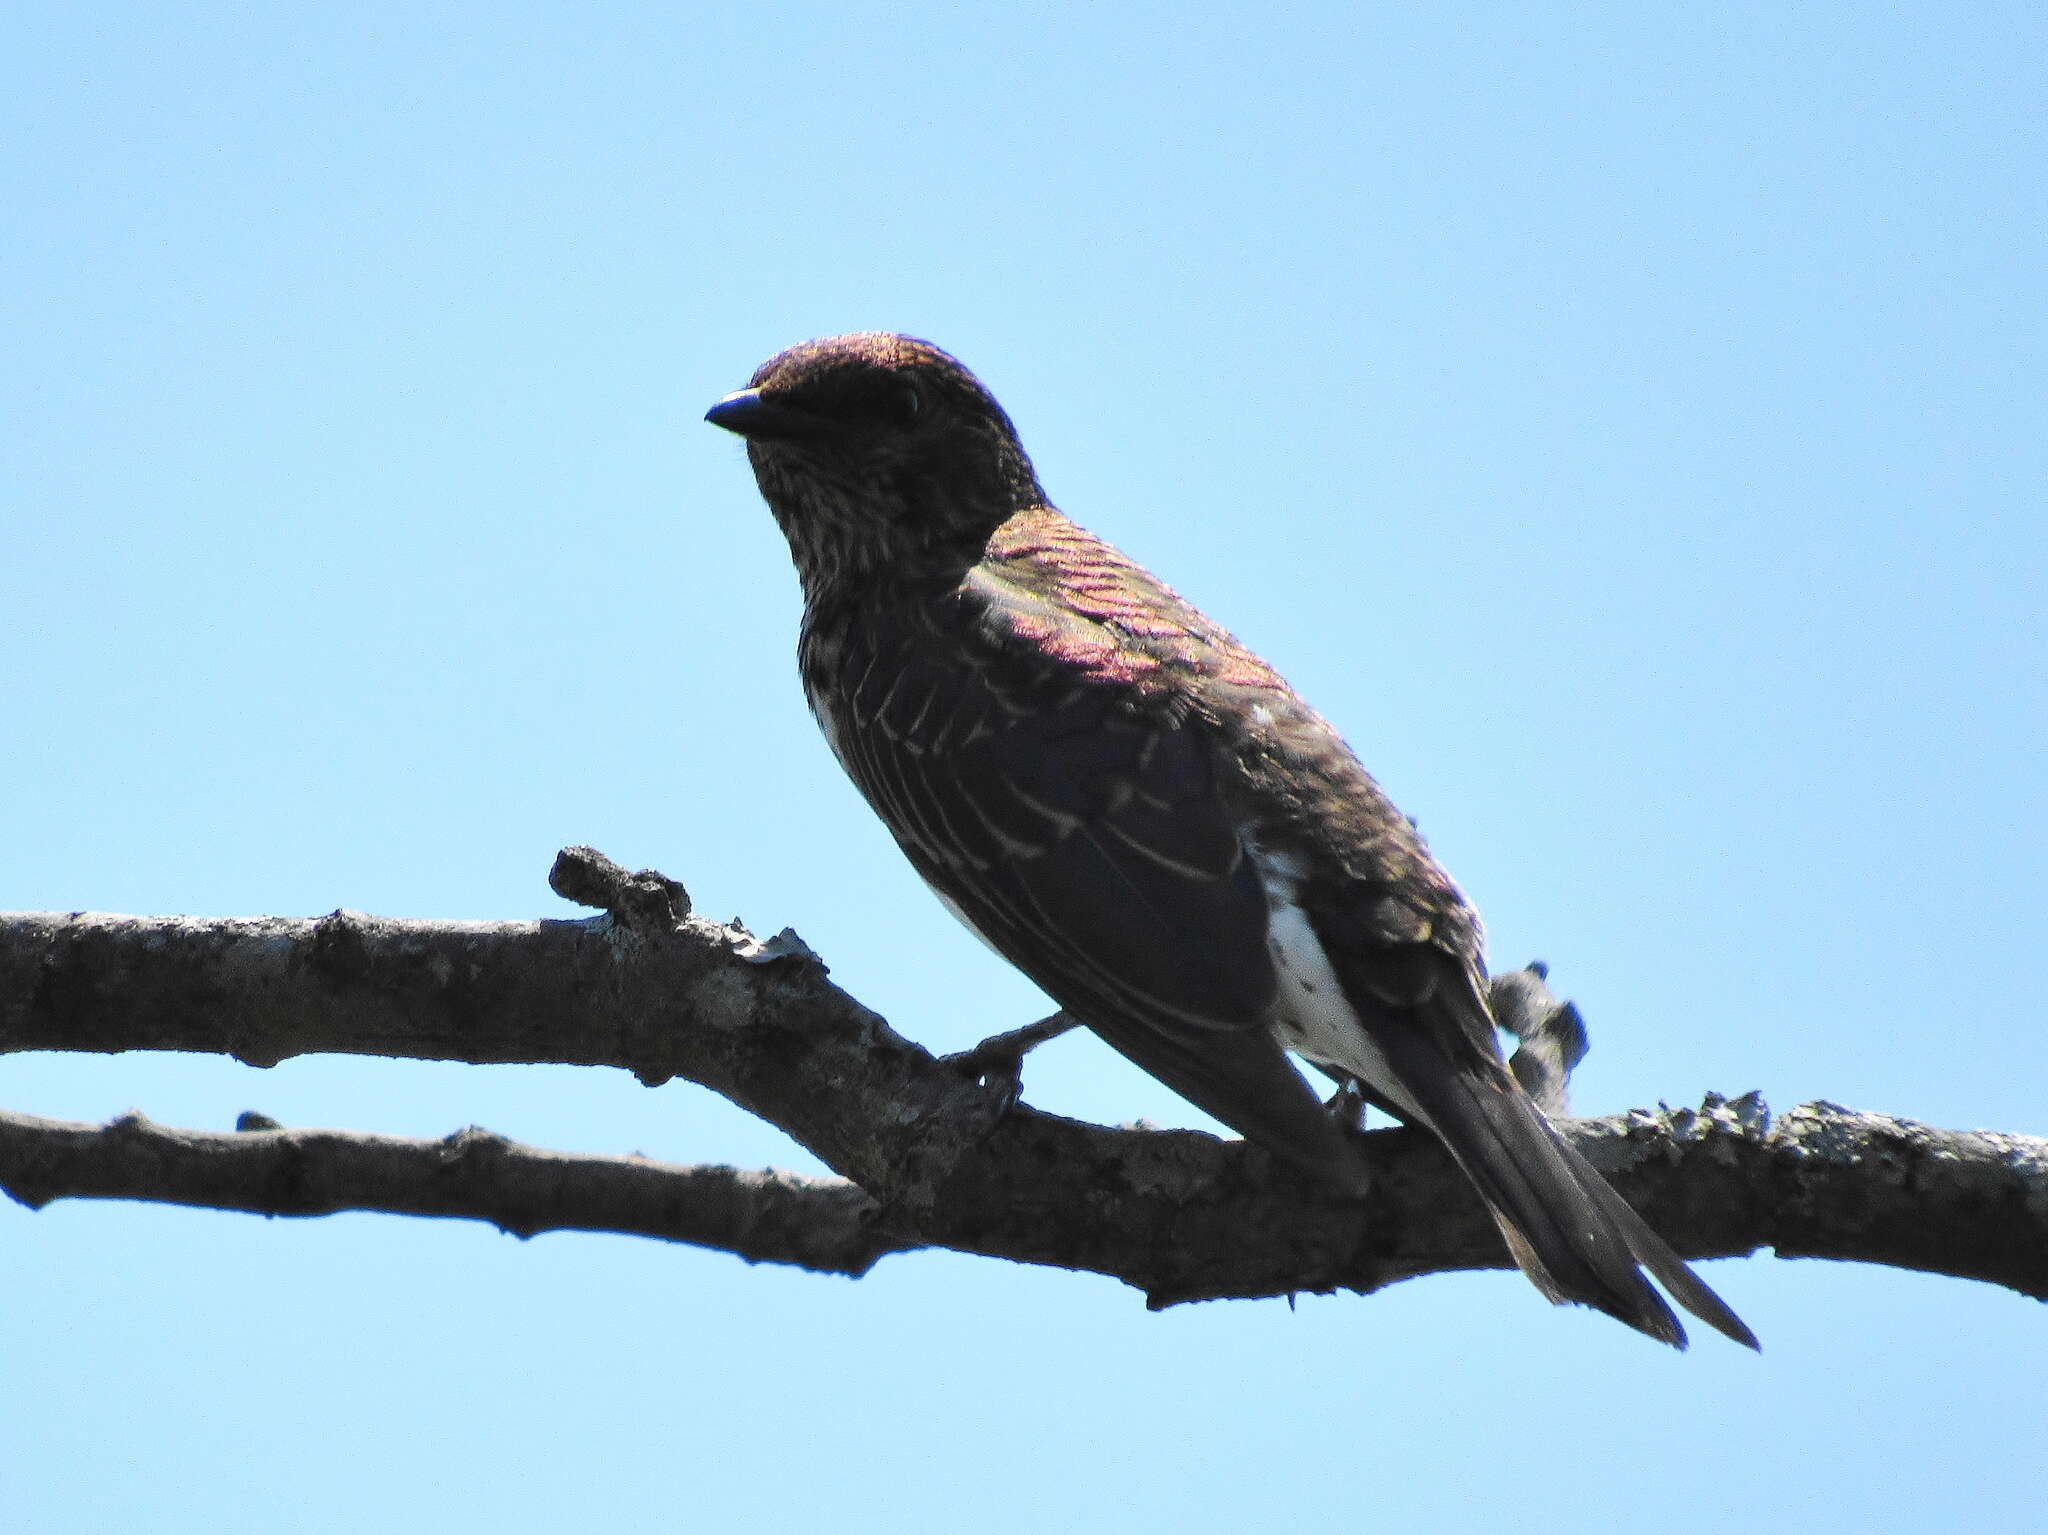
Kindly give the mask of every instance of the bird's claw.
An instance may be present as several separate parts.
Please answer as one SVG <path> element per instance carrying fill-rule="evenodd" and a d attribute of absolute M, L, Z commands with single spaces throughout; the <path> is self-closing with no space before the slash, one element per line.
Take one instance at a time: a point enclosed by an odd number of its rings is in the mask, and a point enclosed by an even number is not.
<path fill-rule="evenodd" d="M 1341 1128 L 1353 1133 L 1364 1132 L 1368 1103 L 1354 1079 L 1342 1080 L 1325 1105 L 1327 1111 Z"/>
<path fill-rule="evenodd" d="M 1002 1097 L 1001 1110 L 1006 1112 L 1021 1096 L 1021 1071 L 1023 1059 L 1032 1049 L 1077 1027 L 1078 1021 L 1061 1011 L 1030 1024 L 988 1037 L 970 1049 L 942 1057 L 943 1063 L 981 1084 L 995 1089 Z"/>

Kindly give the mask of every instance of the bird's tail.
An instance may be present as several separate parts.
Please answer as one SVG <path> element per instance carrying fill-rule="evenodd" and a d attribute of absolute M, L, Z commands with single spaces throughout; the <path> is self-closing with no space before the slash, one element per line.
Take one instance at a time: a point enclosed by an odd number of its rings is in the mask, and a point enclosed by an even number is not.
<path fill-rule="evenodd" d="M 1641 1272 L 1647 1268 L 1681 1307 L 1734 1341 L 1757 1349 L 1755 1335 L 1556 1130 L 1498 1061 L 1455 1062 L 1422 1028 L 1384 1030 L 1380 1043 L 1416 1106 L 1478 1189 L 1519 1268 L 1549 1300 L 1592 1306 L 1659 1340 L 1684 1349 L 1687 1335 L 1674 1313 Z"/>

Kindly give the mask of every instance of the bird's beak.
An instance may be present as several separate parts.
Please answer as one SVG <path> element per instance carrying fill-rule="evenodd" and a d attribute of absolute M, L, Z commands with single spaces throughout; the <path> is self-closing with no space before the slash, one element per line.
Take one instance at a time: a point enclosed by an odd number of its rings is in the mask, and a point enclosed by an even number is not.
<path fill-rule="evenodd" d="M 811 418 L 804 413 L 765 399 L 759 389 L 751 388 L 728 394 L 706 412 L 705 419 L 710 423 L 747 438 L 804 436 L 812 425 Z"/>

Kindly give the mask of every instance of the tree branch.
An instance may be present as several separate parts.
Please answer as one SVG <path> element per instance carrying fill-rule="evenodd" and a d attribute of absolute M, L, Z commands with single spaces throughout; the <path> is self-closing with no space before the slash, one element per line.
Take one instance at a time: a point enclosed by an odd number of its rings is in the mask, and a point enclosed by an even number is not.
<path fill-rule="evenodd" d="M 859 1277 L 882 1255 L 916 1245 L 882 1233 L 874 1201 L 848 1180 L 717 1166 L 685 1166 L 638 1156 L 585 1155 L 535 1148 L 473 1126 L 437 1140 L 325 1129 L 289 1129 L 264 1120 L 243 1130 L 220 1132 L 163 1127 L 132 1111 L 101 1127 L 0 1110 L 0 1155 L 9 1194 L 35 1209 L 60 1197 L 130 1198 L 281 1216 L 319 1216 L 350 1210 L 481 1219 L 522 1238 L 553 1230 L 601 1231 L 654 1237 L 729 1251 L 752 1262 L 773 1262 Z"/>
<path fill-rule="evenodd" d="M 1421 1273 L 1507 1264 L 1492 1222 L 1432 1137 L 1398 1129 L 1367 1136 L 1377 1184 L 1364 1207 L 1329 1194 L 1253 1148 L 1193 1132 L 1107 1129 L 1009 1105 L 1009 1087 L 934 1058 L 828 982 L 823 964 L 791 933 L 770 941 L 689 916 L 682 887 L 573 849 L 556 865 L 556 888 L 609 908 L 585 921 L 478 923 L 400 921 L 341 911 L 317 920 L 0 915 L 0 1051 L 171 1049 L 226 1054 L 259 1066 L 311 1051 L 464 1061 L 619 1065 L 651 1085 L 678 1075 L 702 1083 L 788 1132 L 849 1182 L 541 1151 L 472 1129 L 439 1141 L 309 1130 L 175 1131 L 127 1115 L 105 1127 L 0 1115 L 0 1185 L 31 1206 L 64 1196 L 147 1198 L 284 1215 L 356 1209 L 475 1217 L 521 1233 L 563 1228 L 615 1230 L 715 1246 L 751 1258 L 857 1274 L 885 1253 L 928 1245 L 1109 1274 L 1145 1290 L 1152 1303 L 1344 1288 L 1366 1291 Z M 1755 1096 L 1691 1109 L 1563 1122 L 1565 1132 L 1687 1257 L 1756 1251 L 1870 1261 L 1984 1280 L 2048 1299 L 2048 1141 L 1945 1130 L 1814 1103 L 1772 1121 Z"/>

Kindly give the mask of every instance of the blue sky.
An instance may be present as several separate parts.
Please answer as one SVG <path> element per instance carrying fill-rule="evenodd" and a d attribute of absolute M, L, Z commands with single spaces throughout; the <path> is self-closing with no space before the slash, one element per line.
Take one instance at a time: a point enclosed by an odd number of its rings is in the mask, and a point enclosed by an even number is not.
<path fill-rule="evenodd" d="M 0 27 L 0 315 L 13 365 L 0 372 L 1 617 L 10 656 L 0 906 L 231 914 L 570 915 L 543 882 L 555 849 L 579 841 L 683 879 L 706 914 L 799 929 L 849 989 L 934 1050 L 1037 1016 L 1043 1005 L 924 894 L 815 737 L 792 673 L 796 586 L 737 446 L 698 417 L 768 354 L 805 336 L 876 326 L 921 333 L 963 356 L 1006 402 L 1055 497 L 1265 652 L 1345 732 L 1487 914 L 1497 964 L 1545 957 L 1594 1030 L 1576 1101 L 1587 1113 L 1757 1088 L 1780 1110 L 1813 1096 L 1959 1126 L 2048 1133 L 2039 1031 L 2044 816 L 2043 15 L 2037 7 L 1495 5 L 933 8 L 833 6 L 12 7 Z M 1759 1257 L 1708 1273 L 1766 1340 L 1761 1360 L 1709 1338 L 1680 1358 L 1499 1274 L 1427 1280 L 1373 1296 L 1146 1311 L 1111 1282 L 942 1255 L 893 1260 L 856 1285 L 640 1242 L 360 1216 L 305 1222 L 76 1202 L 0 1213 L 0 1486 L 21 1529 L 608 1529 L 1191 1530 L 1343 1523 L 1571 1530 L 1718 1505 L 1812 1528 L 2016 1528 L 2038 1514 L 2048 1313 L 1962 1281 Z M 477 1123 L 544 1145 L 807 1167 L 787 1141 L 699 1091 L 596 1072 L 140 1057 L 0 1060 L 0 1102 L 40 1113 L 226 1127 L 238 1111 L 419 1135 Z M 1033 1058 L 1032 1102 L 1109 1122 L 1195 1117 L 1086 1038 Z"/>

